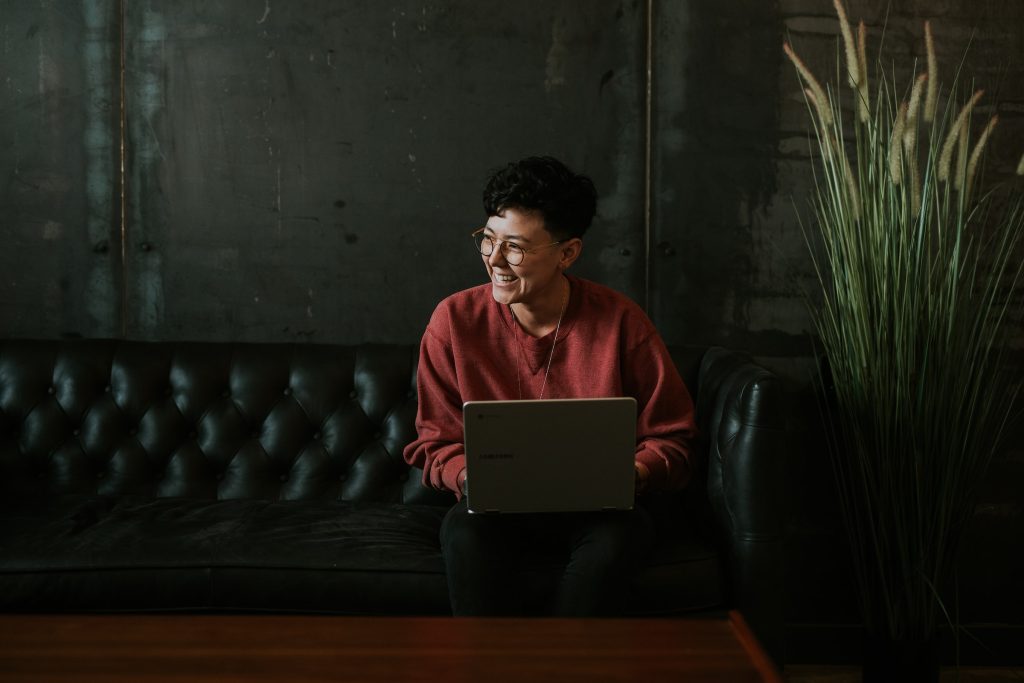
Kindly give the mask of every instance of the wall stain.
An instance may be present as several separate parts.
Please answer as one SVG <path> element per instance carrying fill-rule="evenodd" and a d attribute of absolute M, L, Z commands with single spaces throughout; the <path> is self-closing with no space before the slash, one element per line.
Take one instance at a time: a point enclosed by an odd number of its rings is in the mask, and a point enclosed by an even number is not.
<path fill-rule="evenodd" d="M 566 44 L 567 33 L 566 20 L 563 18 L 559 18 L 552 24 L 551 44 L 547 55 L 544 86 L 546 92 L 550 93 L 554 88 L 564 86 L 566 82 L 565 71 L 568 52 Z"/>
<path fill-rule="evenodd" d="M 269 16 L 271 11 L 271 7 L 270 0 L 265 0 L 265 8 L 262 17 L 255 23 L 259 24 L 263 24 L 267 20 Z"/>

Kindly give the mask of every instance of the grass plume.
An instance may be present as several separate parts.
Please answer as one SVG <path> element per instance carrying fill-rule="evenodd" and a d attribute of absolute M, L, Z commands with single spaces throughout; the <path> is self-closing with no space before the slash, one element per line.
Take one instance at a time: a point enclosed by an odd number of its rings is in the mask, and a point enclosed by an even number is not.
<path fill-rule="evenodd" d="M 865 23 L 861 20 L 858 25 L 857 52 L 860 79 L 858 86 L 858 112 L 861 122 L 867 122 L 870 116 L 870 91 L 868 81 L 868 74 L 866 52 L 866 47 L 867 33 Z"/>
<path fill-rule="evenodd" d="M 783 47 L 784 51 L 796 68 L 798 73 L 804 81 L 813 94 L 812 100 L 816 107 L 823 125 L 832 127 L 834 120 L 829 101 L 821 84 L 806 65 L 786 42 Z"/>
<path fill-rule="evenodd" d="M 924 26 L 926 46 L 926 59 L 928 79 L 927 95 L 925 100 L 924 119 L 928 124 L 934 121 L 938 97 L 938 69 L 930 21 L 926 21 Z"/>
<path fill-rule="evenodd" d="M 889 165 L 891 180 L 894 186 L 898 186 L 902 183 L 903 169 L 903 140 L 908 108 L 907 103 L 901 103 L 898 113 L 893 125 L 890 142 L 890 160 Z"/>
<path fill-rule="evenodd" d="M 966 147 L 966 139 L 968 123 L 971 112 L 984 93 L 984 90 L 977 90 L 968 102 L 964 104 L 953 124 L 949 129 L 939 157 L 937 174 L 940 181 L 945 182 L 949 181 L 954 148 L 960 147 L 960 158 L 958 163 L 966 164 L 965 153 L 962 148 Z"/>
<path fill-rule="evenodd" d="M 978 164 L 989 138 L 998 122 L 998 116 L 993 115 L 990 119 L 977 141 L 969 159 L 966 171 L 966 177 L 964 195 L 969 198 L 971 193 L 971 188 Z"/>
<path fill-rule="evenodd" d="M 845 53 L 849 82 L 852 88 L 859 91 L 861 81 L 860 62 L 857 47 L 842 0 L 832 0 L 838 17 Z"/>

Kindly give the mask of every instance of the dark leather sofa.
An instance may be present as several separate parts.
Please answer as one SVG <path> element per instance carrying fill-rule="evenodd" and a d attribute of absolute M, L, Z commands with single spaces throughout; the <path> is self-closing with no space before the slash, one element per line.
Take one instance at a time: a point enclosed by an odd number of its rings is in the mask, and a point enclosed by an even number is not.
<path fill-rule="evenodd" d="M 453 497 L 423 487 L 420 472 L 405 465 L 401 449 L 414 437 L 416 348 L 411 346 L 359 346 L 8 340 L 0 348 L 0 611 L 296 611 L 353 614 L 444 614 L 449 608 L 438 538 L 439 525 Z M 783 575 L 782 571 L 783 461 L 787 452 L 784 406 L 779 380 L 746 357 L 722 348 L 673 348 L 673 355 L 695 398 L 707 466 L 687 492 L 654 499 L 664 540 L 634 583 L 633 612 L 638 615 L 668 615 L 739 608 L 770 651 L 781 660 Z M 546 573 L 539 567 L 535 578 L 542 591 Z"/>

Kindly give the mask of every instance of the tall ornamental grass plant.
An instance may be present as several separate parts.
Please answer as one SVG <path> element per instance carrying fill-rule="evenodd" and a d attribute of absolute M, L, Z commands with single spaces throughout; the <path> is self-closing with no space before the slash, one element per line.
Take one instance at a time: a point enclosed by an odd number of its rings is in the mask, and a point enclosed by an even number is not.
<path fill-rule="evenodd" d="M 788 43 L 783 47 L 806 88 L 816 154 L 813 211 L 817 230 L 805 231 L 823 298 L 811 311 L 830 373 L 822 378 L 831 400 L 830 449 L 854 562 L 866 631 L 894 641 L 926 642 L 942 620 L 955 618 L 938 596 L 951 575 L 959 540 L 972 512 L 979 486 L 1011 418 L 1018 386 L 1006 379 L 1001 355 L 1022 275 L 1021 241 L 1024 224 L 1019 178 L 1001 193 L 985 186 L 981 161 L 997 127 L 997 116 L 979 117 L 983 92 L 966 93 L 959 77 L 942 100 L 931 27 L 925 22 L 926 68 L 902 87 L 892 74 L 868 79 L 865 25 L 861 22 L 855 34 L 840 0 L 833 0 L 840 21 L 848 87 L 822 86 Z"/>

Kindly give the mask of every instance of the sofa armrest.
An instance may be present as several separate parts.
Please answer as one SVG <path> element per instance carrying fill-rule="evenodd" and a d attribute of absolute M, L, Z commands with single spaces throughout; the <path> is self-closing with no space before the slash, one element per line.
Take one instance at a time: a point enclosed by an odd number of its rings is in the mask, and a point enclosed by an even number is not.
<path fill-rule="evenodd" d="M 787 408 L 781 381 L 770 371 L 758 365 L 747 355 L 719 347 L 712 347 L 704 355 L 698 372 L 697 421 L 707 448 L 707 490 L 713 522 L 725 557 L 732 602 L 742 613 L 766 649 L 781 666 L 784 659 L 784 594 L 783 533 L 786 507 L 785 484 L 785 465 L 788 449 Z"/>

